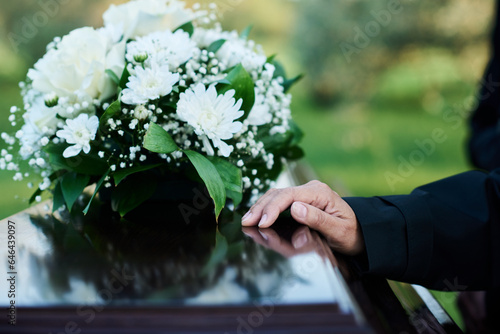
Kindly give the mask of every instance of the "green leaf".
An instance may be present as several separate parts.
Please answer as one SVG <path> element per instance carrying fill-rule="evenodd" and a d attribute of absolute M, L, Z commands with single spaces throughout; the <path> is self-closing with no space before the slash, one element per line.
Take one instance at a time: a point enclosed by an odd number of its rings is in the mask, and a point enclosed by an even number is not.
<path fill-rule="evenodd" d="M 273 63 L 274 59 L 277 57 L 277 54 L 272 54 L 274 55 L 269 56 L 266 61 L 266 63 L 274 64 Z"/>
<path fill-rule="evenodd" d="M 86 155 L 82 154 L 67 159 L 62 156 L 63 152 L 67 146 L 66 144 L 62 144 L 58 145 L 48 145 L 43 150 L 49 154 L 49 163 L 58 171 L 65 170 L 87 175 L 96 176 L 100 176 L 104 174 L 108 168 L 106 161 L 91 153 Z"/>
<path fill-rule="evenodd" d="M 269 152 L 273 152 L 281 149 L 287 146 L 292 141 L 293 135 L 290 131 L 285 133 L 277 133 L 273 135 L 263 136 L 259 137 L 261 141 L 264 145 L 265 150 Z"/>
<path fill-rule="evenodd" d="M 95 190 L 92 196 L 89 201 L 88 205 L 86 207 L 83 211 L 84 215 L 88 215 L 87 214 L 90 208 L 92 202 L 104 183 L 106 178 L 107 178 L 111 171 L 112 170 L 108 170 L 96 184 Z"/>
<path fill-rule="evenodd" d="M 231 85 L 231 81 L 230 83 L 227 79 L 222 79 L 218 81 L 217 80 L 217 84 L 222 85 Z"/>
<path fill-rule="evenodd" d="M 100 119 L 100 126 L 101 130 L 104 130 L 107 123 L 109 119 L 113 118 L 115 115 L 121 112 L 121 103 L 118 99 L 117 101 L 113 102 L 106 110 Z"/>
<path fill-rule="evenodd" d="M 176 29 L 175 29 L 174 33 L 175 32 L 179 30 L 182 30 L 188 33 L 190 37 L 193 35 L 194 31 L 194 26 L 192 22 L 185 23 L 187 24 L 182 25 Z"/>
<path fill-rule="evenodd" d="M 287 93 L 290 89 L 290 88 L 304 77 L 304 75 L 303 74 L 296 76 L 297 77 L 291 79 L 285 80 L 284 84 L 283 82 L 284 92 Z"/>
<path fill-rule="evenodd" d="M 253 28 L 253 25 L 250 25 L 246 27 L 240 34 L 240 38 L 243 39 L 248 39 L 249 36 Z"/>
<path fill-rule="evenodd" d="M 241 203 L 243 199 L 243 193 L 238 191 L 234 191 L 229 189 L 226 189 L 226 194 L 227 198 L 233 199 L 232 200 L 235 208 L 239 206 Z"/>
<path fill-rule="evenodd" d="M 218 171 L 212 162 L 202 155 L 194 151 L 186 150 L 184 152 L 191 162 L 204 182 L 215 205 L 215 214 L 217 220 L 225 204 L 226 199 L 226 195 L 225 186 Z"/>
<path fill-rule="evenodd" d="M 128 213 L 149 199 L 155 193 L 157 186 L 157 180 L 149 175 L 141 174 L 134 174 L 133 176 L 126 179 L 117 186 L 113 191 L 111 198 L 112 209 L 117 212 L 123 217 Z"/>
<path fill-rule="evenodd" d="M 120 79 L 112 70 L 108 69 L 104 72 L 109 76 L 112 81 L 118 85 L 120 84 Z"/>
<path fill-rule="evenodd" d="M 64 196 L 63 195 L 62 191 L 61 182 L 58 182 L 55 187 L 54 189 L 53 198 L 53 205 L 52 212 L 54 212 L 65 204 Z"/>
<path fill-rule="evenodd" d="M 305 155 L 303 149 L 298 146 L 292 146 L 285 152 L 284 157 L 289 160 L 296 160 L 301 159 Z"/>
<path fill-rule="evenodd" d="M 224 218 L 224 223 L 218 225 L 219 231 L 226 239 L 230 244 L 230 248 L 233 243 L 238 241 L 242 239 L 243 235 L 241 225 L 241 221 L 242 215 L 236 212 L 230 214 L 230 216 Z"/>
<path fill-rule="evenodd" d="M 209 53 L 211 52 L 215 53 L 225 44 L 226 40 L 227 39 L 220 39 L 212 43 L 211 44 L 207 49 L 207 50 Z"/>
<path fill-rule="evenodd" d="M 90 180 L 90 176 L 71 172 L 72 173 L 67 173 L 62 177 L 61 182 L 61 188 L 64 199 L 68 209 L 71 212 L 72 207 L 74 203 L 82 193 L 88 184 Z"/>
<path fill-rule="evenodd" d="M 38 188 L 37 189 L 30 198 L 29 201 L 30 206 L 32 204 L 36 201 L 36 197 L 42 195 L 44 191 L 43 191 Z M 56 180 L 63 175 L 64 175 L 64 172 L 58 171 L 56 171 L 49 176 L 50 181 L 54 182 Z"/>
<path fill-rule="evenodd" d="M 286 74 L 285 70 L 281 63 L 278 61 L 273 59 L 271 63 L 271 64 L 275 66 L 275 70 L 273 78 L 276 78 L 281 77 L 286 80 L 287 77 Z"/>
<path fill-rule="evenodd" d="M 37 189 L 32 195 L 29 200 L 29 204 L 31 205 L 32 204 L 36 201 L 36 197 L 39 196 L 41 196 L 41 193 L 42 195 L 44 191 L 40 190 L 40 188 L 37 188 Z"/>
<path fill-rule="evenodd" d="M 163 165 L 164 164 L 153 164 L 155 165 L 150 165 L 138 166 L 130 168 L 125 169 L 121 169 L 115 172 L 113 176 L 114 177 L 115 185 L 119 185 L 127 176 L 135 174 L 141 172 L 150 170 Z"/>
<path fill-rule="evenodd" d="M 217 93 L 222 94 L 234 88 L 235 92 L 234 98 L 237 102 L 241 98 L 243 102 L 241 109 L 246 113 L 238 120 L 242 121 L 245 120 L 248 116 L 254 105 L 255 101 L 255 96 L 254 83 L 249 73 L 245 70 L 241 64 L 238 64 L 234 69 L 230 71 L 226 77 L 226 80 L 230 82 L 230 85 L 223 86 L 221 90 Z"/>
<path fill-rule="evenodd" d="M 144 139 L 143 147 L 148 150 L 152 152 L 163 154 L 169 154 L 180 149 L 175 142 L 169 134 L 160 126 L 152 122 L 149 125 L 149 127 Z"/>
<path fill-rule="evenodd" d="M 127 66 L 125 66 L 125 67 L 119 82 L 119 87 L 120 89 L 124 89 L 128 86 L 126 86 L 129 80 L 130 74 L 127 68 Z"/>
<path fill-rule="evenodd" d="M 228 243 L 225 237 L 218 231 L 216 233 L 216 240 L 215 249 L 211 253 L 211 255 L 208 261 L 202 270 L 200 275 L 204 276 L 211 272 L 215 269 L 217 265 L 224 261 L 226 259 L 226 255 L 228 251 Z"/>
<path fill-rule="evenodd" d="M 304 134 L 303 132 L 298 125 L 294 121 L 290 119 L 289 122 L 290 130 L 293 135 L 293 138 L 291 142 L 290 141 L 290 146 L 294 146 L 300 143 L 302 140 L 304 136 Z"/>
<path fill-rule="evenodd" d="M 217 170 L 224 184 L 226 191 L 227 197 L 232 199 L 235 207 L 241 203 L 243 190 L 242 187 L 242 171 L 237 167 L 228 161 L 218 157 L 209 157 L 208 159 L 213 163 Z"/>

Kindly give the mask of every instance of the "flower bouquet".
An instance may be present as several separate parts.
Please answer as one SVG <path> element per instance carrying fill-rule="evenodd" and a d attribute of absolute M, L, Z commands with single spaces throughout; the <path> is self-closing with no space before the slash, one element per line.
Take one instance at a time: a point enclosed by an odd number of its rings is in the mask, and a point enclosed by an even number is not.
<path fill-rule="evenodd" d="M 291 118 L 290 108 L 291 98 L 286 92 L 301 76 L 287 80 L 282 67 L 272 57 L 267 58 L 259 45 L 248 39 L 250 28 L 241 33 L 223 30 L 217 20 L 216 5 L 187 7 L 182 0 L 133 0 L 118 6 L 112 5 L 104 14 L 104 27 L 99 29 L 88 27 L 77 29 L 49 44 L 46 53 L 28 72 L 26 82 L 20 83 L 25 108 L 12 107 L 9 119 L 13 126 L 21 126 L 15 135 L 1 134 L 9 148 L 1 151 L 0 168 L 15 171 L 14 180 L 22 180 L 35 175 L 42 177 L 30 202 L 40 201 L 43 191 L 52 192 L 54 211 L 65 206 L 69 211 L 87 186 L 95 185 L 95 191 L 83 213 L 88 211 L 94 197 L 102 190 L 109 190 L 113 209 L 123 216 L 153 196 L 162 180 L 191 179 L 205 186 L 215 206 L 216 218 L 229 202 L 234 207 L 254 201 L 257 196 L 271 186 L 282 170 L 284 160 L 298 159 L 303 155 L 298 145 L 302 134 Z"/>

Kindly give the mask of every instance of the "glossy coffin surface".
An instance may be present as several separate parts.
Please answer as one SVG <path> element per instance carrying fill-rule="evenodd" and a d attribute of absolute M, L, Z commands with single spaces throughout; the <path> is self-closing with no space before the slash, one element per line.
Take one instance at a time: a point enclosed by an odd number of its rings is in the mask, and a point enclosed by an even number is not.
<path fill-rule="evenodd" d="M 213 332 L 226 333 L 272 332 L 287 328 L 292 332 L 330 332 L 336 327 L 340 333 L 348 327 L 357 332 L 370 331 L 366 326 L 325 242 L 315 233 L 283 216 L 273 229 L 241 228 L 241 215 L 227 211 L 223 213 L 217 225 L 210 209 L 200 209 L 202 203 L 184 203 L 170 201 L 151 203 L 124 221 L 114 214 L 106 203 L 98 203 L 86 217 L 76 208 L 74 212 L 51 215 L 44 204 L 0 222 L 0 243 L 7 251 L 8 235 L 15 235 L 15 263 L 12 268 L 7 255 L 0 257 L 0 265 L 8 277 L 15 276 L 15 298 L 7 297 L 12 281 L 0 280 L 0 305 L 4 311 L 13 299 L 16 307 L 16 326 L 8 326 L 4 320 L 0 325 L 0 332 L 77 332 L 82 329 L 83 333 L 112 332 L 122 327 L 139 332 Z M 293 245 L 299 238 L 306 243 L 296 250 Z M 8 233 L 9 225 L 15 227 L 15 233 Z"/>

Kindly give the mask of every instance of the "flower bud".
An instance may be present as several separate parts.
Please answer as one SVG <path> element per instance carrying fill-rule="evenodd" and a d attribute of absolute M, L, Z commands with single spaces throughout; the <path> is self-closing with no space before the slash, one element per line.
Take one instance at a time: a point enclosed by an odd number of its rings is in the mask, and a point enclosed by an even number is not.
<path fill-rule="evenodd" d="M 134 55 L 134 60 L 139 63 L 141 63 L 145 62 L 148 58 L 149 57 L 147 53 L 142 53 Z"/>
<path fill-rule="evenodd" d="M 45 105 L 49 108 L 50 108 L 54 107 L 58 105 L 59 100 L 58 96 L 54 93 L 53 93 L 45 96 Z"/>

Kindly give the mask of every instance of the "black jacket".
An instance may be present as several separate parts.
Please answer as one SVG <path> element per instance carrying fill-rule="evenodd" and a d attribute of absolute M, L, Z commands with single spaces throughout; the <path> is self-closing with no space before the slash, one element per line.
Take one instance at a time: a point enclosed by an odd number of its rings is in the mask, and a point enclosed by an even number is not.
<path fill-rule="evenodd" d="M 474 165 L 484 171 L 471 171 L 444 179 L 418 188 L 408 195 L 375 197 L 371 198 L 346 198 L 358 218 L 366 244 L 366 254 L 358 259 L 363 270 L 397 280 L 420 284 L 430 288 L 444 290 L 479 290 L 498 289 L 500 285 L 500 69 L 500 30 L 498 20 L 494 31 L 492 57 L 484 76 L 478 100 L 478 106 L 470 119 L 471 135 L 469 142 L 469 155 Z M 499 10 L 497 5 L 497 19 Z"/>

